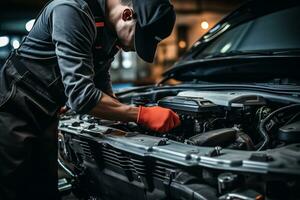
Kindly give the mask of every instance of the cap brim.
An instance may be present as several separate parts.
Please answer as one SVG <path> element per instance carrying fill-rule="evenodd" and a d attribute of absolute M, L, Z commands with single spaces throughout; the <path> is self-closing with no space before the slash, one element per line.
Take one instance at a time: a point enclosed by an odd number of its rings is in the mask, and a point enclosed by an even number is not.
<path fill-rule="evenodd" d="M 158 43 L 160 42 L 154 38 L 153 35 L 150 34 L 146 31 L 142 30 L 138 23 L 136 24 L 135 37 L 135 49 L 139 57 L 145 61 L 151 63 L 155 60 L 154 59 Z"/>

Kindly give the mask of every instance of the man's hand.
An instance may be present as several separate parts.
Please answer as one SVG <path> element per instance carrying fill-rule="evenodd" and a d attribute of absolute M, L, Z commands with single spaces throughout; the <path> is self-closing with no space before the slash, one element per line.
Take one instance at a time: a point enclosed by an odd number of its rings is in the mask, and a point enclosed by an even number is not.
<path fill-rule="evenodd" d="M 126 105 L 121 103 L 117 100 L 102 92 L 102 96 L 98 104 L 94 107 L 90 113 L 92 115 L 103 119 L 119 121 L 128 122 L 137 122 L 137 123 L 145 126 L 154 131 L 161 132 L 167 132 L 180 124 L 180 120 L 177 114 L 169 109 L 162 108 L 157 106 L 153 107 L 137 107 Z"/>
<path fill-rule="evenodd" d="M 163 133 L 167 132 L 176 127 L 180 124 L 180 120 L 178 115 L 174 112 L 172 110 L 163 108 L 158 106 L 152 107 L 146 107 L 140 106 L 139 108 L 139 112 L 137 120 L 137 124 L 141 124 L 149 128 L 154 131 Z"/>

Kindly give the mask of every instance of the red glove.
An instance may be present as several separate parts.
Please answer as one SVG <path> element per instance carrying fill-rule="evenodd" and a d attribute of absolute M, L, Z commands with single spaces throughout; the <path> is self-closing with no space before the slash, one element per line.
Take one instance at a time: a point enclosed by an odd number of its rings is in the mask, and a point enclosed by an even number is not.
<path fill-rule="evenodd" d="M 145 126 L 154 131 L 159 132 L 167 132 L 176 127 L 180 124 L 180 120 L 178 115 L 176 113 L 169 109 L 163 108 L 158 106 L 150 107 L 146 107 L 140 106 L 137 121 L 137 123 Z"/>

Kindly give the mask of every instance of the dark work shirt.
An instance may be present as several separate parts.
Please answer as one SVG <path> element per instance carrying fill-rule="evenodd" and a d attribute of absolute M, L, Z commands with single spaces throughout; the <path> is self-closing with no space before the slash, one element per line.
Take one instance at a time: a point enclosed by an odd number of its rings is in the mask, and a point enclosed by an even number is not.
<path fill-rule="evenodd" d="M 111 84 L 110 80 L 109 67 L 105 66 L 95 66 L 103 69 L 97 70 L 102 72 L 100 77 L 104 80 L 97 80 L 101 82 L 101 89 L 97 88 L 94 82 L 95 74 L 95 70 L 93 60 L 93 47 L 97 34 L 93 13 L 86 2 L 82 0 L 54 0 L 46 6 L 28 35 L 18 50 L 22 56 L 34 59 L 43 59 L 51 57 L 57 57 L 59 68 L 61 73 L 66 95 L 68 99 L 67 104 L 71 109 L 80 113 L 87 113 L 95 106 L 101 97 L 102 91 L 111 92 Z M 97 0 L 104 3 L 101 7 L 105 12 L 105 0 Z M 110 40 L 114 41 L 115 37 L 112 35 Z"/>

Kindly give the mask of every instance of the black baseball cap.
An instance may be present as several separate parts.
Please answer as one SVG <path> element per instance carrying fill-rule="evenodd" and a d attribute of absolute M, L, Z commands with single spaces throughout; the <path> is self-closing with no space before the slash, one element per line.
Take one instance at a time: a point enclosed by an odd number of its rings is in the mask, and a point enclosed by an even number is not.
<path fill-rule="evenodd" d="M 175 23 L 176 17 L 173 5 L 171 4 L 169 0 L 133 0 L 133 8 L 136 14 L 137 19 L 135 35 L 135 47 L 136 51 L 140 58 L 147 62 L 153 62 L 156 50 L 158 43 L 167 37 L 171 34 Z"/>

